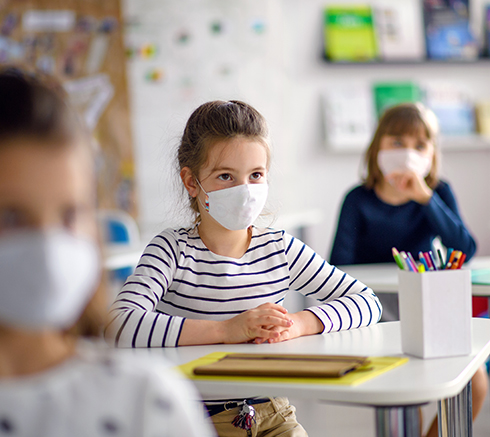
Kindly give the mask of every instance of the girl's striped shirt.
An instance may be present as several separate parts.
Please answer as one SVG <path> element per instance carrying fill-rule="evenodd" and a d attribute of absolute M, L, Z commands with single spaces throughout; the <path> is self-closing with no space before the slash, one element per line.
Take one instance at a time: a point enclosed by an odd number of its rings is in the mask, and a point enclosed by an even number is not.
<path fill-rule="evenodd" d="M 381 307 L 378 299 L 371 289 L 325 261 L 304 243 L 281 230 L 252 228 L 251 244 L 242 258 L 237 259 L 215 254 L 206 247 L 198 235 L 197 226 L 186 229 L 167 229 L 152 239 L 146 248 L 133 275 L 129 276 L 111 308 L 111 321 L 108 328 L 108 334 L 119 347 L 160 347 L 177 346 L 185 318 L 216 320 L 225 320 L 267 302 L 282 304 L 287 293 L 292 289 L 318 301 L 318 305 L 309 308 L 323 323 L 325 332 L 345 330 L 369 325 L 380 321 Z"/>

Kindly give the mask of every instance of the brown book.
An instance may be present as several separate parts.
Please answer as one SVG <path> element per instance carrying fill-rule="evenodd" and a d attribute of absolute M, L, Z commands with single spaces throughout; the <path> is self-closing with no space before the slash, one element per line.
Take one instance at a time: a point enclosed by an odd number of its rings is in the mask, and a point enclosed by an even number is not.
<path fill-rule="evenodd" d="M 200 375 L 243 376 L 293 377 L 340 377 L 351 371 L 369 363 L 368 357 L 358 356 L 316 355 L 270 354 L 236 353 L 231 353 L 213 363 L 196 367 L 193 374 Z"/>

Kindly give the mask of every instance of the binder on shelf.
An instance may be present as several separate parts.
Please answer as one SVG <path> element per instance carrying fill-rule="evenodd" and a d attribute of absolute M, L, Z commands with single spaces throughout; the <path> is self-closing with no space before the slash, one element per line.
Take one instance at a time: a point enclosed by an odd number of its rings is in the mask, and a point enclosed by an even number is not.
<path fill-rule="evenodd" d="M 368 61 L 376 59 L 378 55 L 372 9 L 370 5 L 362 5 L 358 6 L 329 6 L 324 9 L 324 30 L 326 53 L 327 58 L 333 61 L 350 61 L 357 62 Z"/>

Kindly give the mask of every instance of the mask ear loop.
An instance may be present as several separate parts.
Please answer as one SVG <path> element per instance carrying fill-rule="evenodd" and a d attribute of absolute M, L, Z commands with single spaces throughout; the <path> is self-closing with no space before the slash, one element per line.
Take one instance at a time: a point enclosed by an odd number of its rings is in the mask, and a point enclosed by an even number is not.
<path fill-rule="evenodd" d="M 202 207 L 204 207 L 207 212 L 209 212 L 209 197 L 207 193 L 204 189 L 200 183 L 198 179 L 195 179 L 197 183 L 201 189 L 205 194 L 205 204 L 204 206 L 198 196 L 198 200 Z"/>

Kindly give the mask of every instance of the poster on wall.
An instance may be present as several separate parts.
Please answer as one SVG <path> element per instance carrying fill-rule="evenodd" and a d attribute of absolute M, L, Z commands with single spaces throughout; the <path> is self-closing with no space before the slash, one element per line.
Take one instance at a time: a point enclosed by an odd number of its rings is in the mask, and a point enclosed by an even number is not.
<path fill-rule="evenodd" d="M 80 112 L 99 149 L 97 170 L 99 178 L 98 196 L 100 208 L 124 210 L 136 218 L 137 206 L 135 193 L 133 148 L 132 146 L 125 66 L 125 54 L 123 45 L 121 15 L 119 0 L 107 0 L 103 2 L 67 0 L 62 3 L 52 0 L 3 1 L 0 6 L 0 65 L 23 65 L 55 76 L 61 81 L 73 104 Z"/>

